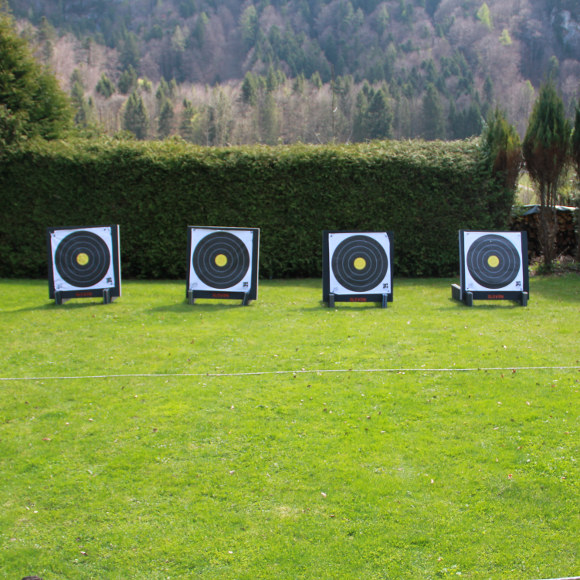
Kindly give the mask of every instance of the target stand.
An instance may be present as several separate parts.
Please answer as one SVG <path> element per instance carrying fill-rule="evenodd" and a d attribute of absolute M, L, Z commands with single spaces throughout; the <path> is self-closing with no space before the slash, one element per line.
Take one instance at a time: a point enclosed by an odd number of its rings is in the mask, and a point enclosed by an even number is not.
<path fill-rule="evenodd" d="M 527 237 L 526 232 L 485 232 L 460 230 L 459 235 L 460 273 L 460 285 L 452 284 L 452 299 L 463 302 L 468 306 L 473 306 L 473 300 L 513 300 L 524 306 L 528 306 L 529 288 Z"/>
<path fill-rule="evenodd" d="M 119 225 L 112 226 L 47 228 L 49 288 L 49 298 L 54 299 L 56 304 L 62 304 L 72 298 L 85 298 L 102 297 L 105 304 L 110 303 L 121 294 L 119 235 Z"/>
<path fill-rule="evenodd" d="M 388 302 L 393 302 L 393 271 L 392 267 L 393 237 L 392 232 L 355 232 L 323 231 L 323 301 L 333 308 L 336 302 L 364 303 L 369 302 L 379 302 L 386 309 Z"/>
<path fill-rule="evenodd" d="M 189 226 L 188 231 L 188 258 L 189 262 L 186 295 L 189 304 L 194 304 L 197 298 L 216 299 L 242 299 L 242 305 L 248 305 L 250 301 L 257 299 L 259 250 L 259 228 L 222 228 Z"/>

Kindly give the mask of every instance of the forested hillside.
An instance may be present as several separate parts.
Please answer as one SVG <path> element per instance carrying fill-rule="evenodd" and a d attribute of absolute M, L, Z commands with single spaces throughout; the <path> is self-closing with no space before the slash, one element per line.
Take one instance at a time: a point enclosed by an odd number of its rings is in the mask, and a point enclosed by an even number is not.
<path fill-rule="evenodd" d="M 479 133 L 488 110 L 499 104 L 522 135 L 540 83 L 551 76 L 570 111 L 580 95 L 580 3 L 576 0 L 259 0 L 242 2 L 237 0 L 9 0 L 9 6 L 41 59 L 53 68 L 76 104 L 78 125 L 99 125 L 111 134 L 125 128 L 141 138 L 161 138 L 176 134 L 200 144 L 355 141 L 377 138 L 462 138 Z"/>

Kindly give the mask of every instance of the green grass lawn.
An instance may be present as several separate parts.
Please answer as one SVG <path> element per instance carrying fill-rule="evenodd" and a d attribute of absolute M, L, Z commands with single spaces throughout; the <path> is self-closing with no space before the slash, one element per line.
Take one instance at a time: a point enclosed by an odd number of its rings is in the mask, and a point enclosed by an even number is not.
<path fill-rule="evenodd" d="M 185 282 L 125 282 L 122 296 L 113 304 L 77 300 L 58 307 L 48 300 L 47 281 L 0 281 L 0 578 L 17 579 L 34 574 L 49 579 L 279 578 L 284 579 L 464 578 L 533 579 L 580 574 L 579 478 L 580 276 L 532 277 L 528 308 L 506 302 L 476 302 L 472 309 L 451 300 L 450 280 L 395 280 L 394 302 L 385 309 L 372 305 L 340 303 L 332 310 L 321 303 L 321 280 L 261 281 L 258 300 L 243 308 L 238 302 L 200 301 L 191 307 L 185 301 Z"/>

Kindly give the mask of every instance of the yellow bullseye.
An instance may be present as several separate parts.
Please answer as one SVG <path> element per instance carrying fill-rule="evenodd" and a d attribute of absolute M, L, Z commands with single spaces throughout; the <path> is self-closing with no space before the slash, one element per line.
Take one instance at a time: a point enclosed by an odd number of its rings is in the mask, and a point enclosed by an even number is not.
<path fill-rule="evenodd" d="M 489 266 L 492 268 L 496 268 L 498 267 L 500 262 L 499 258 L 495 255 L 490 255 L 487 261 Z"/>
<path fill-rule="evenodd" d="M 228 262 L 227 256 L 223 254 L 217 254 L 215 258 L 215 263 L 218 267 L 222 268 L 226 266 Z"/>
<path fill-rule="evenodd" d="M 355 269 L 359 270 L 359 271 L 364 269 L 366 267 L 367 263 L 365 259 L 361 257 L 359 257 L 355 259 L 353 264 Z"/>
<path fill-rule="evenodd" d="M 86 266 L 89 262 L 89 257 L 86 253 L 82 252 L 76 256 L 76 262 L 81 266 Z"/>

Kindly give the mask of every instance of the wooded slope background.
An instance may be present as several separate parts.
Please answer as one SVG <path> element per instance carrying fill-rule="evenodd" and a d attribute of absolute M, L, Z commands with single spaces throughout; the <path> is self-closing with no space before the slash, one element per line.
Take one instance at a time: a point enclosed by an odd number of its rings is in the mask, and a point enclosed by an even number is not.
<path fill-rule="evenodd" d="M 210 145 L 265 143 L 356 141 L 377 138 L 457 139 L 479 133 L 488 109 L 499 104 L 522 136 L 539 86 L 548 76 L 554 80 L 570 114 L 580 92 L 580 4 L 575 0 L 263 0 L 77 0 L 53 2 L 37 0 L 9 0 L 9 5 L 22 31 L 34 45 L 38 59 L 50 65 L 77 104 L 79 124 L 100 124 L 109 134 L 125 128 L 141 138 L 163 138 L 177 133 L 188 141 Z"/>

